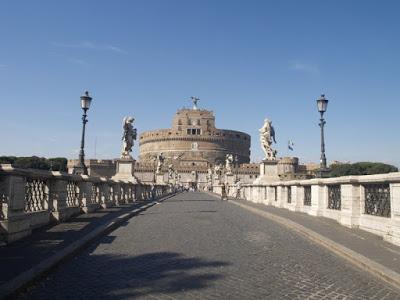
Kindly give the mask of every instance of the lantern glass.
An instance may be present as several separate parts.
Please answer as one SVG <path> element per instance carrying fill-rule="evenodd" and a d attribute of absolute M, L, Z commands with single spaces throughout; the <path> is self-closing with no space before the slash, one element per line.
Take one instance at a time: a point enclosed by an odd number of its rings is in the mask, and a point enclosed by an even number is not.
<path fill-rule="evenodd" d="M 92 99 L 89 95 L 89 94 L 86 90 L 85 95 L 81 96 L 81 105 L 82 109 L 86 109 L 86 110 L 90 108 L 90 106 Z"/>
<path fill-rule="evenodd" d="M 324 113 L 327 109 L 328 104 L 328 100 L 327 99 L 326 100 L 324 95 L 320 95 L 322 96 L 317 100 L 317 104 L 318 110 L 320 113 Z"/>

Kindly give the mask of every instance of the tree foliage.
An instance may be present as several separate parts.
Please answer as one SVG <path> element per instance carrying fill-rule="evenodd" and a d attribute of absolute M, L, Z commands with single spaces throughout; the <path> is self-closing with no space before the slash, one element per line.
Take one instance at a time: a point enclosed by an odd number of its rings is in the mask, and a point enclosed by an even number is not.
<path fill-rule="evenodd" d="M 67 162 L 68 162 L 66 158 L 60 157 L 56 157 L 58 158 L 49 158 L 48 160 L 50 164 L 52 170 L 55 171 L 67 171 Z"/>
<path fill-rule="evenodd" d="M 44 170 L 63 171 L 67 171 L 67 159 L 62 157 L 52 158 L 47 159 L 42 157 L 33 156 L 29 157 L 2 156 L 0 156 L 0 164 L 10 164 L 16 168 L 24 168 L 24 169 L 28 168 Z"/>
<path fill-rule="evenodd" d="M 351 164 L 335 164 L 330 166 L 331 171 L 330 172 L 330 177 L 335 177 L 353 175 L 363 175 L 382 174 L 392 172 L 397 172 L 398 168 L 392 165 L 376 162 L 358 162 Z"/>
<path fill-rule="evenodd" d="M 0 156 L 0 164 L 14 164 L 14 163 L 17 158 L 18 157 L 12 156 Z"/>

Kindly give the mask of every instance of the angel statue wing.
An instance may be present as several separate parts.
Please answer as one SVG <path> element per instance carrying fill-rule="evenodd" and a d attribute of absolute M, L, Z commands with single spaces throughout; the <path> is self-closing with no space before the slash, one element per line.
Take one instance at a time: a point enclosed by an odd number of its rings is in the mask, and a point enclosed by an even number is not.
<path fill-rule="evenodd" d="M 275 135 L 275 131 L 273 125 L 272 127 L 271 125 L 270 130 L 271 137 L 274 143 L 276 143 Z"/>
<path fill-rule="evenodd" d="M 126 135 L 126 131 L 125 127 L 128 117 L 124 117 L 123 120 L 122 124 L 123 126 L 123 133 L 122 140 L 124 140 Z"/>
<path fill-rule="evenodd" d="M 122 123 L 123 127 L 124 127 L 129 117 L 127 116 L 123 118 L 123 125 Z"/>

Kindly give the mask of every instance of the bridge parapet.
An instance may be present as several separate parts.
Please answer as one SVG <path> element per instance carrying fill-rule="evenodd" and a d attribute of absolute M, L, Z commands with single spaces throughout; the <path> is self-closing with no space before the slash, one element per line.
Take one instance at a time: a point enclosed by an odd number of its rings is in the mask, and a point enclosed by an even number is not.
<path fill-rule="evenodd" d="M 52 222 L 62 222 L 77 214 L 92 212 L 98 209 L 132 203 L 136 201 L 148 201 L 156 197 L 160 197 L 172 192 L 172 188 L 166 185 L 135 183 L 85 175 L 75 175 L 59 172 L 28 169 L 19 169 L 3 164 L 0 168 L 0 239 L 8 243 L 15 241 L 31 234 L 32 229 L 43 226 Z"/>
<path fill-rule="evenodd" d="M 384 174 L 355 176 L 348 176 L 333 178 L 314 179 L 271 182 L 263 185 L 245 184 L 241 186 L 240 191 L 234 185 L 228 186 L 229 196 L 242 198 L 246 200 L 305 213 L 315 216 L 320 216 L 332 219 L 347 227 L 358 228 L 377 234 L 393 244 L 400 245 L 400 172 Z"/>

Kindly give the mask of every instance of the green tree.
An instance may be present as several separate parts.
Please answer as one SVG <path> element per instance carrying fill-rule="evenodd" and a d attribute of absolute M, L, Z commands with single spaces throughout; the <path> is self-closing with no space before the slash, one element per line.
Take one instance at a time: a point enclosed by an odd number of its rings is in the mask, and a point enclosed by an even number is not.
<path fill-rule="evenodd" d="M 51 169 L 51 170 L 55 171 L 59 171 L 66 172 L 67 170 L 67 159 L 62 157 L 59 157 L 55 158 L 49 158 L 48 161 L 50 165 Z"/>
<path fill-rule="evenodd" d="M 382 163 L 376 162 L 359 162 L 351 164 L 335 164 L 330 166 L 331 171 L 330 172 L 330 177 L 335 177 L 353 175 L 363 175 L 382 174 L 392 172 L 397 172 L 398 168 L 394 166 Z"/>
<path fill-rule="evenodd" d="M 44 170 L 50 170 L 50 165 L 48 161 L 46 159 L 42 157 L 33 156 L 31 157 L 18 157 L 14 163 L 13 166 L 17 168 L 28 168 Z"/>
<path fill-rule="evenodd" d="M 42 157 L 33 156 L 29 157 L 2 156 L 0 157 L 0 164 L 12 164 L 13 167 L 18 168 L 24 168 L 24 169 L 28 168 L 46 170 L 60 171 L 67 172 L 67 159 L 62 157 L 51 158 L 47 159 Z"/>
<path fill-rule="evenodd" d="M 12 156 L 0 156 L 0 164 L 14 164 L 14 163 L 17 158 L 18 157 Z"/>

